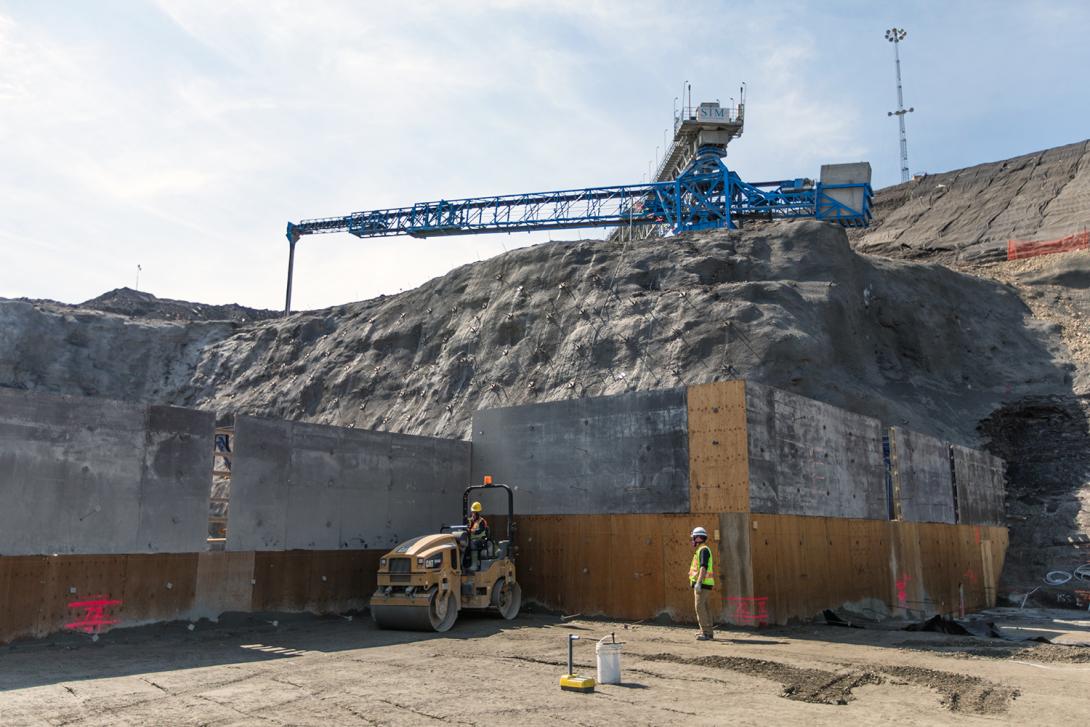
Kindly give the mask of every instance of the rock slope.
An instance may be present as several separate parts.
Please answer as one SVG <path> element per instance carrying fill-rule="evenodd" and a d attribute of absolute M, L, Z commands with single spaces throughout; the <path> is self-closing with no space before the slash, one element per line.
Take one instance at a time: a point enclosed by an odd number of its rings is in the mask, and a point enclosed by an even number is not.
<path fill-rule="evenodd" d="M 873 223 L 868 229 L 853 234 L 853 242 L 860 251 L 892 257 L 930 259 L 944 262 L 993 260 L 1005 256 L 1008 239 L 1046 240 L 1063 237 L 1090 227 L 1090 140 L 986 164 L 920 177 L 915 180 L 876 192 Z"/>
<path fill-rule="evenodd" d="M 793 222 L 744 231 L 699 233 L 665 241 L 552 243 L 518 250 L 461 268 L 400 295 L 244 324 L 203 322 L 181 324 L 15 302 L 4 302 L 0 359 L 3 385 L 131 399 L 151 399 L 214 409 L 222 414 L 241 412 L 430 435 L 466 437 L 475 408 L 672 386 L 729 378 L 750 378 L 896 423 L 973 445 L 978 422 L 1008 400 L 1070 392 L 1071 370 L 1065 351 L 1045 325 L 1037 325 L 1012 289 L 936 266 L 869 258 L 852 252 L 842 229 L 815 222 Z"/>

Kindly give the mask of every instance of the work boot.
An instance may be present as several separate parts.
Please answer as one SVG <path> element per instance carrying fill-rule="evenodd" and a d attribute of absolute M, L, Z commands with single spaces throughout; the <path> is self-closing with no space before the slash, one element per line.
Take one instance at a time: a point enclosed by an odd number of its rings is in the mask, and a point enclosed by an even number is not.
<path fill-rule="evenodd" d="M 714 640 L 714 636 L 702 633 L 696 636 L 696 640 L 703 641 Z"/>

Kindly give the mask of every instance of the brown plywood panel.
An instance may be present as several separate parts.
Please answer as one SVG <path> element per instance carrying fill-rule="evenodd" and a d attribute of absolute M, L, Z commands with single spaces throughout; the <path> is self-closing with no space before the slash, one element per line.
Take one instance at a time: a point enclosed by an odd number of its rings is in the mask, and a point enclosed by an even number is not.
<path fill-rule="evenodd" d="M 219 551 L 220 552 L 203 552 L 198 555 L 197 582 L 192 617 L 215 618 L 225 612 L 245 612 L 250 610 L 253 596 L 254 560 L 254 552 L 246 552 Z"/>
<path fill-rule="evenodd" d="M 959 607 L 959 548 L 953 537 L 953 527 L 931 523 L 918 523 L 918 534 L 923 586 L 926 594 L 925 615 L 940 614 L 956 614 Z"/>
<path fill-rule="evenodd" d="M 891 570 L 891 556 L 890 525 L 887 521 L 853 520 L 844 521 L 831 519 L 829 523 L 830 532 L 839 532 L 846 525 L 849 542 L 849 552 L 847 561 L 839 561 L 849 564 L 842 572 L 848 573 L 850 583 L 841 591 L 850 593 L 851 600 L 875 599 L 887 605 L 896 602 L 891 600 L 891 585 L 895 579 Z M 884 610 L 876 608 L 873 613 L 865 610 L 864 614 L 877 619 L 884 615 Z M 872 606 L 861 604 L 862 608 L 868 609 Z M 842 557 L 838 550 L 836 558 Z"/>
<path fill-rule="evenodd" d="M 364 608 L 376 587 L 378 561 L 386 551 L 378 550 L 331 550 L 327 551 L 310 551 L 307 610 L 316 613 L 335 613 Z"/>
<path fill-rule="evenodd" d="M 781 518 L 773 515 L 751 514 L 750 543 L 752 561 L 753 585 L 752 597 L 756 600 L 751 604 L 739 603 L 732 622 L 744 625 L 756 610 L 753 606 L 763 605 L 769 622 L 782 624 L 788 616 L 789 608 L 785 603 L 790 566 L 780 563 L 783 536 L 780 531 Z M 783 613 L 783 622 L 779 619 Z"/>
<path fill-rule="evenodd" d="M 525 599 L 534 601 L 550 609 L 566 611 L 561 586 L 563 568 L 560 562 L 560 544 L 565 533 L 561 516 L 521 516 L 517 522 L 516 540 L 518 547 L 516 562 L 516 576 L 522 587 Z"/>
<path fill-rule="evenodd" d="M 993 526 L 981 526 L 981 552 L 985 602 L 987 607 L 994 607 L 996 601 L 998 584 L 1003 568 L 1008 542 L 1008 532 L 1005 527 Z"/>
<path fill-rule="evenodd" d="M 364 608 L 376 586 L 378 561 L 386 550 L 302 550 L 278 552 L 258 552 L 254 554 L 252 610 L 257 612 L 270 611 L 308 611 L 316 613 L 333 613 Z"/>
<path fill-rule="evenodd" d="M 615 545 L 610 542 L 610 515 L 585 515 L 568 520 L 567 530 L 571 537 L 566 547 L 561 548 L 559 557 L 564 569 L 562 584 L 566 595 L 565 602 L 576 612 L 586 615 L 603 615 L 607 613 L 610 600 L 610 587 L 612 575 L 611 558 Z"/>
<path fill-rule="evenodd" d="M 70 604 L 104 600 L 121 600 L 121 604 L 112 604 L 101 613 L 102 618 L 119 622 L 104 625 L 97 631 L 105 631 L 117 626 L 125 625 L 133 620 L 128 611 L 129 606 L 136 608 L 136 604 L 128 604 L 124 593 L 129 555 L 68 555 L 49 557 L 42 598 L 38 612 L 36 632 L 39 637 L 62 629 L 68 624 L 86 621 L 89 617 L 86 608 L 70 607 Z"/>
<path fill-rule="evenodd" d="M 890 548 L 887 522 L 803 516 L 753 514 L 752 518 L 758 527 L 751 532 L 753 555 L 754 595 L 766 598 L 771 622 L 784 623 L 792 619 L 810 619 L 825 609 L 849 606 L 873 618 L 883 617 L 890 599 Z"/>
<path fill-rule="evenodd" d="M 308 568 L 310 561 L 306 551 L 259 551 L 255 553 L 254 570 L 254 582 L 252 611 L 300 611 L 306 608 L 309 575 Z"/>
<path fill-rule="evenodd" d="M 0 556 L 0 644 L 17 639 L 36 635 L 39 610 L 44 599 L 48 577 L 48 556 Z"/>
<path fill-rule="evenodd" d="M 794 590 L 799 605 L 796 615 L 801 618 L 806 619 L 820 614 L 823 609 L 842 600 L 844 595 L 838 593 L 832 588 L 831 577 L 832 564 L 827 527 L 827 519 L 820 517 L 798 517 L 797 521 L 799 530 L 799 541 L 798 550 L 802 566 Z"/>
<path fill-rule="evenodd" d="M 992 541 L 988 540 L 981 543 L 982 571 L 983 601 L 983 608 L 993 608 L 996 603 L 996 589 L 997 583 L 994 568 L 994 545 Z"/>
<path fill-rule="evenodd" d="M 748 446 L 744 381 L 726 381 L 693 386 L 688 389 L 688 409 L 690 476 L 690 510 L 695 513 L 748 512 L 749 506 Z"/>
<path fill-rule="evenodd" d="M 957 537 L 961 570 L 960 577 L 960 583 L 966 611 L 978 610 L 985 607 L 986 600 L 983 573 L 984 573 L 981 544 L 982 534 L 980 528 L 973 526 L 963 526 L 956 526 L 955 533 Z"/>
<path fill-rule="evenodd" d="M 125 567 L 124 578 L 123 612 L 127 622 L 167 621 L 182 618 L 192 610 L 196 594 L 198 553 L 180 553 L 176 554 L 128 555 Z"/>
<path fill-rule="evenodd" d="M 611 555 L 611 590 L 607 613 L 613 617 L 637 620 L 653 617 L 661 607 L 664 592 L 663 547 L 660 517 L 655 515 L 615 515 L 610 517 L 610 544 L 608 549 Z"/>
<path fill-rule="evenodd" d="M 920 551 L 919 530 L 922 526 L 918 523 L 896 521 L 891 523 L 891 548 L 890 567 L 892 578 L 889 601 L 894 608 L 894 615 L 912 617 L 926 615 L 933 615 L 934 611 L 929 611 L 930 605 L 923 582 Z"/>

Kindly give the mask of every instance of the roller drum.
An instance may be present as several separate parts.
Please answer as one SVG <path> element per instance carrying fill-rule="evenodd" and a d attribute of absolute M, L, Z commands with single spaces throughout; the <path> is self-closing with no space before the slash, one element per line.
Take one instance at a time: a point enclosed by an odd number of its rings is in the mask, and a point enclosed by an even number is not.
<path fill-rule="evenodd" d="M 419 605 L 387 605 L 372 599 L 370 607 L 372 618 L 378 627 L 383 629 L 445 632 L 452 627 L 457 617 L 457 609 L 453 596 L 450 592 L 438 593 L 433 591 L 426 602 Z"/>

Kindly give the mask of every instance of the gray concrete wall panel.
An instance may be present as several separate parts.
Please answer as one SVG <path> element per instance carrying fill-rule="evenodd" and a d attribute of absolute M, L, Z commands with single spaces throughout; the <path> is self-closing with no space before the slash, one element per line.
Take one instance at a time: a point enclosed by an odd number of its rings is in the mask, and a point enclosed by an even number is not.
<path fill-rule="evenodd" d="M 681 513 L 689 510 L 688 427 L 686 389 L 633 392 L 614 396 L 570 400 L 515 407 L 476 411 L 473 423 L 473 480 L 478 483 L 485 474 L 516 488 L 515 512 L 528 514 Z"/>
<path fill-rule="evenodd" d="M 234 551 L 295 549 L 384 549 L 416 535 L 436 531 L 441 524 L 460 522 L 461 492 L 469 484 L 470 444 L 466 442 L 240 416 L 236 420 L 231 502 L 227 549 Z"/>
<path fill-rule="evenodd" d="M 215 417 L 213 413 L 168 406 L 150 406 L 147 411 L 140 502 L 140 519 L 137 534 L 138 546 L 136 552 L 196 552 L 206 548 Z"/>
<path fill-rule="evenodd" d="M 286 548 L 290 466 L 292 422 L 262 419 L 239 415 L 235 420 L 227 545 L 228 550 L 279 550 Z"/>
<path fill-rule="evenodd" d="M 954 476 L 957 494 L 959 522 L 967 524 L 988 525 L 1005 525 L 1005 462 L 985 452 L 954 445 L 951 448 L 954 466 Z"/>
<path fill-rule="evenodd" d="M 879 421 L 800 396 L 748 381 L 746 386 L 747 426 L 749 445 L 750 505 L 751 512 L 871 519 L 888 519 L 888 501 L 885 489 L 881 425 Z"/>
<path fill-rule="evenodd" d="M 100 554 L 191 551 L 203 549 L 207 530 L 207 506 L 214 421 L 211 413 L 156 407 L 151 411 L 137 405 L 86 397 L 64 397 L 0 389 L 0 499 L 0 555 L 25 555 L 61 553 Z"/>
<path fill-rule="evenodd" d="M 891 469 L 895 501 L 895 511 L 902 520 L 913 522 L 955 523 L 954 491 L 948 444 L 936 438 L 909 430 L 895 427 L 889 430 L 891 449 Z"/>

